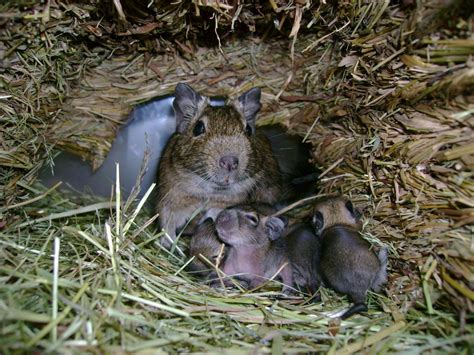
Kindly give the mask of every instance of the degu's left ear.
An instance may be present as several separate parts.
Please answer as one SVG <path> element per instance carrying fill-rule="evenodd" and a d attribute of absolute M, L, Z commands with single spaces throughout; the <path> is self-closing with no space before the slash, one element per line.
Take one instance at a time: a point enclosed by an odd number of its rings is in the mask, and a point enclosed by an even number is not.
<path fill-rule="evenodd" d="M 286 218 L 282 216 L 269 216 L 265 222 L 265 232 L 270 240 L 274 241 L 275 240 L 281 237 L 282 233 L 286 226 L 288 222 Z"/>
<path fill-rule="evenodd" d="M 260 97 L 261 99 L 261 90 L 258 88 L 252 88 L 243 94 L 238 98 L 234 104 L 238 110 L 242 113 L 247 123 L 252 129 L 253 133 L 255 130 L 255 123 L 256 115 L 261 108 Z"/>

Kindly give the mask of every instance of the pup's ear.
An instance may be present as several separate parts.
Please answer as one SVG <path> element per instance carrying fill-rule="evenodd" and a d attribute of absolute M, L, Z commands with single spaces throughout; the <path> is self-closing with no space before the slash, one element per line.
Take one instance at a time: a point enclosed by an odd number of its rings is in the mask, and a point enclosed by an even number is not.
<path fill-rule="evenodd" d="M 265 231 L 269 239 L 273 241 L 276 240 L 281 237 L 282 233 L 285 228 L 287 224 L 287 220 L 285 217 L 279 216 L 269 216 L 265 223 Z"/>
<path fill-rule="evenodd" d="M 255 125 L 256 115 L 261 108 L 260 97 L 261 99 L 261 90 L 258 88 L 252 88 L 243 94 L 239 97 L 235 104 L 236 108 L 241 112 L 245 119 L 248 125 L 252 128 L 252 132 L 255 132 Z"/>
<path fill-rule="evenodd" d="M 207 98 L 200 95 L 195 91 L 188 85 L 183 83 L 179 83 L 175 89 L 175 98 L 173 102 L 173 107 L 175 112 L 176 120 L 176 131 L 180 133 L 184 132 L 193 118 L 197 116 L 202 109 L 207 104 L 208 100 Z"/>
<path fill-rule="evenodd" d="M 319 235 L 321 234 L 321 230 L 323 229 L 324 225 L 324 218 L 321 212 L 317 211 L 315 211 L 312 220 L 312 224 L 316 234 Z"/>

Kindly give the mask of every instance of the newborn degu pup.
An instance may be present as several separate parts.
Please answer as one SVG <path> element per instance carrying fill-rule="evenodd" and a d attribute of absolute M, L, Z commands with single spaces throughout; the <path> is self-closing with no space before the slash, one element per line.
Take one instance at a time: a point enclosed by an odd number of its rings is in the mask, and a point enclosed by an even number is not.
<path fill-rule="evenodd" d="M 215 228 L 214 220 L 209 217 L 198 225 L 190 241 L 189 250 L 189 256 L 194 258 L 187 267 L 194 274 L 201 277 L 205 277 L 211 273 L 214 268 L 211 266 L 219 267 L 220 265 L 219 261 L 222 261 L 225 257 L 227 248 L 222 241 L 219 240 Z M 219 256 L 222 258 L 218 260 Z"/>
<path fill-rule="evenodd" d="M 366 298 L 367 291 L 371 289 L 378 293 L 381 285 L 387 280 L 387 249 L 382 247 L 377 255 L 371 250 L 371 245 L 359 235 L 361 228 L 360 214 L 354 207 L 351 201 L 341 197 L 325 199 L 315 204 L 312 223 L 316 234 L 319 238 L 321 243 L 321 250 L 320 271 L 324 284 L 341 293 L 348 295 L 355 304 L 340 317 L 345 319 L 356 313 L 367 311 Z"/>
<path fill-rule="evenodd" d="M 313 295 L 313 301 L 320 299 L 319 295 L 315 295 L 318 291 L 321 284 L 321 277 L 319 272 L 320 256 L 321 248 L 319 238 L 317 238 L 311 225 L 304 223 L 298 223 L 287 227 L 282 238 L 286 241 L 288 256 L 292 267 L 293 275 L 293 280 L 296 288 L 303 292 Z"/>
<path fill-rule="evenodd" d="M 273 277 L 280 280 L 284 284 L 283 291 L 286 292 L 293 284 L 292 270 L 288 258 L 285 241 L 280 238 L 286 225 L 286 220 L 282 217 L 274 217 L 270 215 L 275 211 L 269 206 L 262 204 L 242 205 L 226 209 L 218 215 L 215 223 L 218 236 L 228 247 L 227 254 L 222 269 L 225 274 L 244 282 L 247 287 L 251 289 L 260 286 Z M 231 284 L 227 280 L 226 285 Z"/>

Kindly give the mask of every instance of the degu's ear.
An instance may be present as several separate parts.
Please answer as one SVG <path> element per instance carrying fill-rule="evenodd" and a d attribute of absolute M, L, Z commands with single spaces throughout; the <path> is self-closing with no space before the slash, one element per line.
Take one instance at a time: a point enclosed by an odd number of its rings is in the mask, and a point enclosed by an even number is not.
<path fill-rule="evenodd" d="M 175 98 L 173 102 L 173 107 L 175 112 L 176 120 L 176 131 L 180 133 L 184 132 L 193 118 L 198 115 L 200 111 L 204 108 L 208 101 L 208 98 L 201 96 L 188 85 L 183 83 L 179 83 L 175 89 Z"/>
<path fill-rule="evenodd" d="M 359 210 L 354 207 L 352 202 L 350 201 L 346 201 L 345 206 L 346 208 L 350 213 L 354 219 L 359 220 L 362 216 L 362 215 Z"/>
<path fill-rule="evenodd" d="M 252 88 L 243 94 L 238 98 L 234 104 L 244 117 L 247 123 L 252 129 L 252 131 L 255 131 L 255 123 L 256 115 L 261 108 L 260 97 L 261 99 L 261 90 L 258 88 Z"/>
<path fill-rule="evenodd" d="M 273 241 L 281 237 L 282 233 L 285 228 L 287 224 L 287 220 L 285 217 L 281 216 L 269 216 L 265 222 L 265 232 L 267 235 L 269 239 Z"/>
<path fill-rule="evenodd" d="M 313 216 L 312 223 L 314 229 L 316 234 L 319 235 L 320 235 L 322 230 L 324 226 L 324 219 L 323 214 L 319 211 L 315 211 Z"/>

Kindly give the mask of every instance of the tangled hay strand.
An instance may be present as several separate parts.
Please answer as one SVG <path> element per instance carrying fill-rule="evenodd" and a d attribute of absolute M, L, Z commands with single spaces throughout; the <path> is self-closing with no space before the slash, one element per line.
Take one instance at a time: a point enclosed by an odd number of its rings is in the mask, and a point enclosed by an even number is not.
<path fill-rule="evenodd" d="M 263 1 L 254 6 L 241 2 L 193 1 L 153 2 L 156 9 L 133 12 L 131 2 L 115 1 L 109 17 L 102 17 L 94 1 L 87 4 L 53 2 L 21 8 L 14 3 L 1 3 L 0 61 L 0 103 L 2 126 L 0 133 L 0 181 L 3 204 L 0 208 L 0 348 L 4 351 L 138 351 L 157 348 L 171 352 L 242 350 L 258 352 L 296 352 L 419 351 L 467 352 L 474 341 L 472 334 L 474 256 L 472 245 L 474 215 L 473 132 L 474 120 L 472 6 L 471 1 L 401 2 L 307 2 Z M 322 303 L 310 304 L 301 299 L 280 299 L 276 283 L 251 293 L 235 290 L 217 291 L 200 284 L 182 269 L 188 260 L 180 254 L 166 252 L 156 242 L 161 235 L 148 226 L 154 221 L 134 201 L 86 201 L 32 185 L 42 163 L 51 159 L 54 145 L 73 152 L 98 167 L 107 153 L 116 131 L 134 105 L 171 92 L 179 81 L 186 81 L 203 94 L 235 96 L 255 85 L 263 89 L 263 107 L 259 124 L 280 122 L 312 144 L 314 163 L 323 171 L 318 187 L 321 193 L 342 193 L 350 196 L 365 215 L 364 238 L 390 246 L 390 276 L 385 295 L 369 295 L 370 313 L 341 323 L 327 316 L 343 309 L 348 301 L 327 289 L 322 290 Z M 219 14 L 217 25 L 221 46 L 206 48 L 196 34 L 216 35 L 216 22 L 201 23 L 196 13 Z M 236 11 L 234 4 L 243 5 L 236 22 L 243 26 L 226 36 Z M 237 36 L 254 23 L 258 36 Z M 121 4 L 125 19 L 116 21 L 116 4 Z M 285 25 L 273 32 L 266 25 L 281 24 L 286 15 Z M 292 33 L 298 18 L 299 27 L 290 40 L 283 36 Z M 146 2 L 134 2 L 138 8 Z"/>
<path fill-rule="evenodd" d="M 184 41 L 199 42 L 203 44 L 220 44 L 229 37 L 234 37 L 235 33 L 240 36 L 246 33 L 261 34 L 266 32 L 271 27 L 275 27 L 281 32 L 292 37 L 296 36 L 301 28 L 309 25 L 312 18 L 309 14 L 321 11 L 321 8 L 330 10 L 332 6 L 325 3 L 301 0 L 294 1 L 278 0 L 245 2 L 241 1 L 216 0 L 168 1 L 159 0 L 151 1 L 140 1 L 116 0 L 104 8 L 105 16 L 113 23 L 117 25 L 115 32 L 119 35 L 146 35 L 152 31 L 165 34 L 177 41 Z"/>

